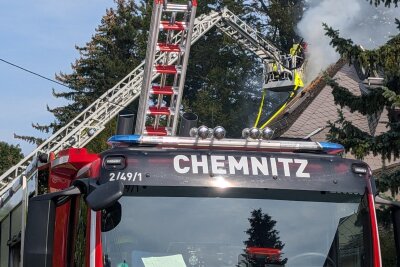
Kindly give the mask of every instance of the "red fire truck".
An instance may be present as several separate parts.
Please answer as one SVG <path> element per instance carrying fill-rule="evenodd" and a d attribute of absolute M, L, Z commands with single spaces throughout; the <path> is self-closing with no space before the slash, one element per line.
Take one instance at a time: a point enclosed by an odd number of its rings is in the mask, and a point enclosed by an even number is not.
<path fill-rule="evenodd" d="M 197 1 L 193 0 L 184 5 L 171 3 L 165 0 L 155 0 L 154 4 L 145 65 L 141 65 L 41 145 L 22 161 L 0 177 L 1 196 L 0 200 L 1 238 L 0 263 L 12 267 L 19 265 L 21 250 L 23 255 L 23 266 L 148 267 L 254 267 L 262 266 L 311 267 L 382 267 L 377 221 L 375 207 L 377 203 L 390 206 L 396 240 L 398 259 L 400 251 L 400 204 L 379 199 L 369 167 L 361 161 L 344 159 L 339 155 L 343 150 L 342 145 L 301 140 L 271 140 L 272 132 L 268 127 L 269 119 L 257 128 L 259 117 L 254 128 L 243 130 L 243 139 L 227 139 L 223 128 L 192 127 L 191 122 L 196 116 L 184 114 L 180 120 L 181 101 L 191 44 L 215 26 L 261 58 L 265 66 L 268 90 L 288 90 L 289 102 L 302 86 L 300 46 L 286 55 L 227 9 L 195 18 Z M 90 154 L 83 148 L 67 148 L 73 146 L 82 147 L 105 127 L 106 122 L 141 94 L 134 134 L 132 121 L 109 140 L 112 148 L 100 154 Z M 179 119 L 181 131 L 182 136 L 176 136 Z M 36 194 L 42 190 L 48 190 L 47 194 Z M 25 221 L 26 207 L 29 212 Z"/>
<path fill-rule="evenodd" d="M 376 188 L 369 167 L 361 161 L 344 159 L 338 155 L 343 149 L 337 144 L 297 141 L 176 137 L 163 137 L 132 135 L 116 135 L 109 140 L 113 148 L 99 155 L 88 154 L 85 149 L 69 149 L 61 152 L 50 164 L 49 187 L 54 192 L 30 199 L 24 251 L 24 266 L 169 266 L 249 266 L 369 266 L 382 267 L 375 207 Z M 386 203 L 391 205 L 397 244 L 399 245 L 400 206 L 395 203 Z"/>

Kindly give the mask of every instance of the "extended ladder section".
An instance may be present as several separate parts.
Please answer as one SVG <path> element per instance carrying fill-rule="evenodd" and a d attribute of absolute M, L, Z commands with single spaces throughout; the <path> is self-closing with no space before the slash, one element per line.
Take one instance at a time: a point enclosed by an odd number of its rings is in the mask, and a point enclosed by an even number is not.
<path fill-rule="evenodd" d="M 163 66 L 174 66 L 175 70 L 180 69 L 180 81 L 184 82 L 183 72 L 184 57 L 189 55 L 186 46 L 190 46 L 189 39 L 192 45 L 211 29 L 216 26 L 262 59 L 276 60 L 275 56 L 279 54 L 279 50 L 269 42 L 263 39 L 259 33 L 240 19 L 227 9 L 220 13 L 212 12 L 207 15 L 202 15 L 195 19 L 191 27 L 192 35 L 188 37 L 188 28 L 190 20 L 194 18 L 193 8 L 196 5 L 186 6 L 172 4 L 160 5 L 161 0 L 156 0 L 155 7 L 157 4 L 160 10 L 154 11 L 162 13 L 158 16 L 160 24 L 157 31 L 152 28 L 154 33 L 157 37 L 161 28 L 170 34 L 169 39 L 158 42 L 153 51 L 155 55 L 153 64 L 146 64 L 151 67 L 145 75 L 144 67 L 145 63 L 143 62 L 113 87 L 107 91 L 70 122 L 51 136 L 37 148 L 17 164 L 0 176 L 0 203 L 5 203 L 13 193 L 20 189 L 24 176 L 30 178 L 37 169 L 39 158 L 44 158 L 52 152 L 56 154 L 61 150 L 71 147 L 83 147 L 100 133 L 104 129 L 106 124 L 143 92 L 147 94 L 146 100 L 157 105 L 151 109 L 161 109 L 166 107 L 164 98 L 158 102 L 158 97 L 170 96 L 168 102 L 173 104 L 174 113 L 178 111 L 182 94 L 178 89 L 183 87 L 179 82 L 168 84 L 170 77 L 173 81 L 176 75 L 167 73 L 168 69 L 173 67 L 159 67 Z M 167 12 L 172 17 L 174 12 L 184 18 L 183 22 L 188 22 L 188 24 L 171 23 L 171 19 L 167 21 L 162 21 L 160 15 Z M 160 121 L 161 116 L 168 117 L 159 113 L 153 114 L 153 124 L 148 129 L 155 129 L 158 134 L 161 128 Z M 173 115 L 168 116 L 171 134 L 178 118 Z M 145 106 L 142 116 L 142 131 L 146 131 L 145 124 L 145 116 L 151 106 Z M 172 76 L 164 78 L 164 85 L 161 78 L 162 74 Z M 154 123 L 158 115 L 158 129 Z M 157 96 L 155 100 L 149 99 L 151 95 Z M 159 79 L 157 84 L 151 84 L 155 79 Z M 146 76 L 146 87 L 142 84 Z M 168 128 L 164 128 L 163 135 L 167 132 Z"/>
<path fill-rule="evenodd" d="M 279 61 L 281 51 L 270 42 L 264 39 L 261 35 L 255 28 L 248 25 L 242 20 L 229 10 L 226 8 L 224 8 L 222 14 L 223 19 L 216 25 L 222 32 L 229 36 L 239 44 L 245 48 L 253 52 L 263 60 L 268 60 Z"/>
<path fill-rule="evenodd" d="M 155 2 L 152 14 L 143 81 L 135 131 L 136 134 L 158 135 L 175 135 L 177 128 L 180 106 L 186 74 L 196 10 L 197 6 L 197 1 L 188 1 L 187 5 L 169 3 L 165 0 Z M 165 53 L 161 63 L 155 62 L 157 50 Z M 173 34 L 177 31 L 181 33 L 180 43 L 175 43 L 172 38 Z M 159 75 L 157 83 L 152 83 L 154 75 Z M 170 63 L 171 57 L 176 59 L 173 64 Z"/>

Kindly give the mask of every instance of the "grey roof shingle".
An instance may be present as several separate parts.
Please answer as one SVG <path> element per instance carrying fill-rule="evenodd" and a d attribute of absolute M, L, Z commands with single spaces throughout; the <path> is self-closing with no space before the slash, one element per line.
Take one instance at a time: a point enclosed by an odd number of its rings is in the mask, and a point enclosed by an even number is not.
<path fill-rule="evenodd" d="M 338 117 L 338 109 L 341 109 L 345 117 L 350 120 L 358 127 L 364 131 L 370 133 L 367 118 L 358 112 L 351 113 L 347 106 L 342 109 L 339 106 L 334 104 L 334 99 L 332 93 L 332 88 L 329 86 L 325 86 L 315 99 L 309 104 L 306 110 L 304 110 L 302 114 L 282 136 L 287 137 L 305 137 L 313 131 L 320 127 L 326 127 L 328 121 L 336 121 Z M 353 82 L 346 81 L 347 87 L 353 93 L 360 95 L 357 81 L 351 80 Z M 342 84 L 342 80 L 349 80 L 348 76 L 343 76 L 344 72 L 341 69 L 335 77 L 340 85 L 346 86 Z M 346 64 L 343 68 L 349 68 Z"/>
<path fill-rule="evenodd" d="M 386 131 L 386 123 L 388 120 L 388 115 L 386 109 L 373 116 L 365 116 L 358 112 L 350 112 L 350 109 L 346 107 L 341 108 L 339 105 L 335 105 L 331 86 L 325 85 L 320 91 L 315 93 L 314 97 L 310 99 L 307 103 L 299 105 L 284 116 L 279 119 L 281 124 L 283 119 L 286 120 L 286 126 L 279 126 L 278 121 L 272 123 L 273 127 L 280 133 L 282 137 L 293 137 L 302 138 L 308 135 L 320 127 L 325 128 L 321 131 L 310 138 L 314 141 L 326 141 L 329 130 L 327 127 L 327 121 L 335 122 L 338 118 L 338 109 L 342 110 L 344 117 L 362 130 L 372 135 L 377 135 Z M 334 76 L 339 85 L 346 88 L 355 95 L 361 95 L 365 92 L 354 68 L 348 64 L 343 64 Z M 380 156 L 367 155 L 363 160 L 368 163 L 372 170 L 380 169 L 382 166 L 382 160 Z M 400 160 L 389 162 L 385 165 L 398 164 Z M 348 153 L 344 157 L 353 158 L 355 157 Z"/>

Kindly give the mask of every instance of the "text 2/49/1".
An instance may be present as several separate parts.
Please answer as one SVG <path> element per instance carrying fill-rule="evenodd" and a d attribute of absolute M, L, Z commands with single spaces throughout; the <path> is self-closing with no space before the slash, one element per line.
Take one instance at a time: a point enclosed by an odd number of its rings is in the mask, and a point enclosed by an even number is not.
<path fill-rule="evenodd" d="M 123 180 L 124 181 L 133 181 L 131 182 L 138 181 L 142 181 L 142 173 L 138 172 L 118 172 L 116 173 L 109 173 L 109 181 Z"/>

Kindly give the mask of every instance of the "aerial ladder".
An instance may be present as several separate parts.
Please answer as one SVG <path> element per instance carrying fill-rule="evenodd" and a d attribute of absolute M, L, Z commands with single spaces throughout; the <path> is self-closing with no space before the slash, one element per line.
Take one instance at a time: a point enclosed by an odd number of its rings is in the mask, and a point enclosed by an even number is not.
<path fill-rule="evenodd" d="M 29 194 L 37 188 L 37 179 L 38 167 L 44 164 L 61 150 L 71 147 L 83 147 L 100 133 L 108 122 L 133 101 L 141 95 L 137 117 L 137 122 L 135 132 L 146 135 L 175 135 L 176 133 L 190 47 L 206 33 L 215 26 L 245 48 L 254 53 L 269 66 L 275 63 L 282 70 L 288 71 L 291 67 L 283 60 L 289 56 L 285 55 L 269 41 L 265 40 L 257 30 L 247 24 L 226 8 L 219 12 L 213 11 L 195 18 L 197 0 L 189 1 L 186 5 L 170 3 L 166 1 L 156 0 L 152 16 L 149 47 L 145 62 L 143 62 L 113 87 L 107 91 L 70 122 L 51 136 L 17 164 L 0 176 L 0 211 L 12 196 L 22 188 Z M 267 85 L 278 90 L 284 79 L 269 79 Z M 14 206 L 24 200 L 13 201 Z M 30 180 L 34 186 L 26 185 Z M 270 75 L 268 69 L 265 75 Z M 164 20 L 167 15 L 169 20 Z"/>
<path fill-rule="evenodd" d="M 257 117 L 253 127 L 263 129 L 269 125 L 277 116 L 281 114 L 288 104 L 297 94 L 304 85 L 302 78 L 306 64 L 305 49 L 303 42 L 301 41 L 293 46 L 289 53 L 284 53 L 269 41 L 264 39 L 260 33 L 252 27 L 247 24 L 229 10 L 225 8 L 222 13 L 223 20 L 217 23 L 217 27 L 223 32 L 234 40 L 240 45 L 246 49 L 253 52 L 262 60 L 264 67 L 264 78 L 262 99 Z M 287 97 L 278 107 L 273 110 L 267 118 L 262 118 L 263 106 L 266 90 L 274 92 L 288 92 Z"/>
<path fill-rule="evenodd" d="M 225 8 L 222 13 L 223 20 L 220 21 L 216 26 L 223 32 L 229 36 L 240 45 L 259 56 L 264 65 L 264 81 L 263 88 L 275 92 L 287 92 L 291 91 L 296 87 L 304 87 L 303 83 L 301 79 L 304 71 L 304 64 L 305 60 L 302 45 L 302 40 L 299 44 L 295 44 L 289 53 L 284 53 L 273 44 L 267 40 L 255 29 L 247 24 L 229 10 Z"/>
<path fill-rule="evenodd" d="M 188 1 L 187 5 L 166 3 L 156 1 L 153 9 L 147 50 L 144 74 L 136 124 L 135 133 L 139 134 L 158 135 L 175 135 L 177 130 L 179 111 L 183 91 L 189 56 L 194 23 L 197 5 L 197 1 Z M 157 51 L 164 52 L 164 56 L 160 63 L 155 63 L 156 55 Z M 180 36 L 180 42 L 174 43 L 172 37 L 174 32 L 179 32 Z M 147 115 L 152 116 L 151 125 L 147 125 Z M 184 21 L 177 21 L 180 12 Z M 155 76 L 158 76 L 158 83 L 152 83 Z M 169 15 L 169 20 L 164 20 L 163 14 Z M 173 64 L 169 62 L 171 58 L 176 58 Z M 152 105 L 148 104 L 153 101 Z"/>

